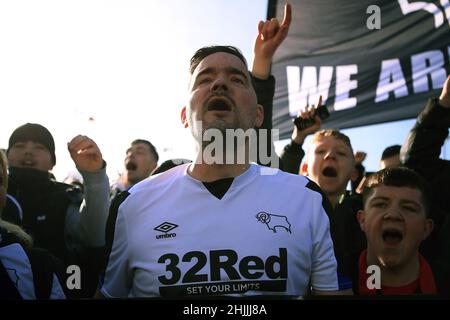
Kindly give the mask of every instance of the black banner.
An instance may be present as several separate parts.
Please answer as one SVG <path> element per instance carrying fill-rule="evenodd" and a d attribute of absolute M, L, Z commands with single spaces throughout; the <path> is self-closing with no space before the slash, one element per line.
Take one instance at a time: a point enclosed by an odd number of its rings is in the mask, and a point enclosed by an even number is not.
<path fill-rule="evenodd" d="M 288 36 L 275 55 L 271 71 L 277 80 L 273 114 L 273 127 L 280 129 L 280 138 L 288 138 L 292 131 L 292 118 L 308 104 L 315 104 L 321 94 L 331 114 L 329 119 L 324 122 L 323 128 L 348 128 L 417 117 L 429 97 L 438 95 L 450 69 L 450 0 L 426 1 L 395 0 L 354 0 L 292 0 L 293 18 Z M 274 12 L 279 21 L 283 19 L 284 1 L 270 0 L 268 16 Z"/>

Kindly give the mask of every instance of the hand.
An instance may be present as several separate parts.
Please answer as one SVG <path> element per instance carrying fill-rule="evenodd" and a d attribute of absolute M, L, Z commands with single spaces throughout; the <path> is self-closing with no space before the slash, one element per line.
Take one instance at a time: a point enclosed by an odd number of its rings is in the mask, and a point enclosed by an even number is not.
<path fill-rule="evenodd" d="M 100 170 L 103 166 L 103 159 L 100 150 L 95 142 L 86 136 L 78 135 L 71 140 L 68 144 L 68 149 L 71 156 L 78 170 L 82 171 L 91 172 L 96 172 Z"/>
<path fill-rule="evenodd" d="M 356 151 L 354 155 L 356 164 L 362 164 L 362 162 L 366 159 L 367 153 L 362 151 Z"/>
<path fill-rule="evenodd" d="M 440 105 L 446 108 L 450 108 L 450 77 L 449 75 L 443 86 L 440 97 L 439 96 L 439 101 L 438 101 Z"/>
<path fill-rule="evenodd" d="M 319 116 L 315 112 L 315 104 L 309 107 L 307 106 L 305 110 L 299 112 L 298 116 L 304 119 L 314 119 L 314 124 L 308 127 L 303 130 L 299 130 L 294 123 L 294 129 L 291 138 L 296 144 L 302 145 L 307 135 L 314 133 L 320 129 L 321 125 L 321 120 Z M 320 106 L 322 102 L 322 96 L 320 96 L 318 101 L 317 106 Z"/>
<path fill-rule="evenodd" d="M 273 18 L 269 21 L 260 21 L 258 25 L 258 34 L 254 46 L 254 58 L 252 70 L 252 75 L 261 79 L 267 79 L 269 75 L 272 59 L 277 49 L 287 36 L 292 18 L 292 11 L 290 3 L 286 3 L 284 13 L 283 21 L 280 25 L 277 19 Z"/>

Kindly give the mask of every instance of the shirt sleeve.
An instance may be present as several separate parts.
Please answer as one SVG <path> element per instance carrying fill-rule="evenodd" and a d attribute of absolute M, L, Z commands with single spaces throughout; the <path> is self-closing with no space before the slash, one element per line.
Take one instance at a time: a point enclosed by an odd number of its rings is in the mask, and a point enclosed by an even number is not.
<path fill-rule="evenodd" d="M 124 298 L 128 297 L 131 289 L 132 275 L 129 268 L 128 235 L 125 209 L 122 204 L 119 208 L 115 225 L 112 245 L 107 264 L 104 280 L 100 292 L 107 298 Z"/>
<path fill-rule="evenodd" d="M 66 215 L 65 230 L 66 238 L 68 242 L 68 247 L 71 248 L 81 245 L 89 247 L 100 247 L 105 245 L 105 233 L 106 221 L 108 216 L 109 206 L 109 183 L 105 166 L 98 172 L 93 173 L 87 172 L 81 172 L 84 180 L 84 198 L 80 207 L 73 205 L 69 205 Z"/>
<path fill-rule="evenodd" d="M 263 122 L 260 128 L 257 129 L 257 149 L 258 147 L 257 156 L 257 162 L 264 166 L 283 169 L 281 161 L 275 151 L 274 138 L 271 131 L 273 127 L 272 123 L 273 105 L 273 99 L 275 91 L 275 78 L 270 74 L 268 78 L 263 80 L 252 76 L 254 86 L 257 97 L 258 104 L 262 105 L 264 112 Z M 266 139 L 261 138 L 266 136 Z"/>
<path fill-rule="evenodd" d="M 439 158 L 442 148 L 448 135 L 448 129 L 450 126 L 450 109 L 442 107 L 438 104 L 438 98 L 429 100 L 424 110 L 420 113 L 414 126 L 410 131 L 401 149 L 401 159 L 404 165 L 420 173 L 427 179 L 432 179 L 444 175 L 443 172 L 449 173 L 449 164 L 450 162 Z"/>
<path fill-rule="evenodd" d="M 300 166 L 302 160 L 305 154 L 304 150 L 302 149 L 302 145 L 300 145 L 291 140 L 291 142 L 286 145 L 282 151 L 280 158 L 283 165 L 283 171 L 294 174 L 299 174 Z"/>
<path fill-rule="evenodd" d="M 337 262 L 334 254 L 333 245 L 330 233 L 329 219 L 323 207 L 319 203 L 317 213 L 313 216 L 312 227 L 312 243 L 313 245 L 312 252 L 311 285 L 314 290 L 327 291 L 335 291 L 339 290 L 337 271 Z"/>

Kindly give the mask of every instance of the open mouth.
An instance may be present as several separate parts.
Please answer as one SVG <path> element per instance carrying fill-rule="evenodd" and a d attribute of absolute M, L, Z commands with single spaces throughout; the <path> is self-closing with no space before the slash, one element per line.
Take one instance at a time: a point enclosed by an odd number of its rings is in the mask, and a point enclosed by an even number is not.
<path fill-rule="evenodd" d="M 126 169 L 129 170 L 135 170 L 137 169 L 137 165 L 133 162 L 128 162 L 126 165 Z"/>
<path fill-rule="evenodd" d="M 31 160 L 24 160 L 26 161 L 22 161 L 21 164 L 24 167 L 33 167 L 35 166 L 35 162 Z"/>
<path fill-rule="evenodd" d="M 394 229 L 387 229 L 383 231 L 382 235 L 383 241 L 389 245 L 397 245 L 402 241 L 403 237 L 403 235 L 401 231 Z"/>
<path fill-rule="evenodd" d="M 337 177 L 337 170 L 335 168 L 331 167 L 325 167 L 322 172 L 322 174 L 326 177 L 330 177 L 332 178 Z"/>
<path fill-rule="evenodd" d="M 207 106 L 207 110 L 210 111 L 231 111 L 232 109 L 230 102 L 223 98 L 213 98 L 208 102 Z"/>

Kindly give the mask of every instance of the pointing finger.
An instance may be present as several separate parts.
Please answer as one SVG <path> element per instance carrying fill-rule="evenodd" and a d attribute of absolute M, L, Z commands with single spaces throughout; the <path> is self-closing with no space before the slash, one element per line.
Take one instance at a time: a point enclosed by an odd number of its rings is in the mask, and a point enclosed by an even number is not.
<path fill-rule="evenodd" d="M 276 41 L 276 42 L 280 43 L 287 37 L 290 25 L 292 18 L 292 11 L 290 3 L 286 3 L 285 8 L 285 12 L 283 20 L 279 30 L 275 37 Z"/>
<path fill-rule="evenodd" d="M 292 18 L 292 11 L 291 4 L 287 2 L 284 9 L 284 15 L 283 20 L 281 24 L 281 27 L 286 28 L 286 27 L 289 28 Z"/>

